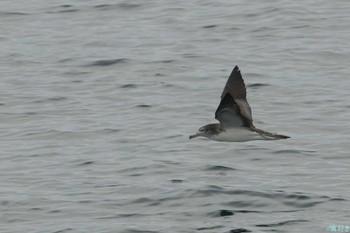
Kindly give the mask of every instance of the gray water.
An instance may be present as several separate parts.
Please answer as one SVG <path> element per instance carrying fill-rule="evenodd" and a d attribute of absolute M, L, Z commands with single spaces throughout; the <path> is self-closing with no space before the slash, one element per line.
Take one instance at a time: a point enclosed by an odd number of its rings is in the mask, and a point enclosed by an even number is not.
<path fill-rule="evenodd" d="M 350 226 L 350 126 L 350 76 L 350 2 L 345 0 L 269 1 L 152 1 L 57 1 L 0 1 L 0 68 L 1 72 L 0 113 L 0 232 L 66 233 L 75 232 L 131 233 L 194 232 L 329 232 L 332 225 Z M 239 65 L 246 84 L 255 124 L 258 128 L 291 136 L 288 140 L 235 143 L 216 142 L 203 139 L 188 140 L 188 136 L 196 131 L 202 125 L 215 122 L 214 113 L 220 101 L 220 95 L 229 74 L 235 65 Z"/>

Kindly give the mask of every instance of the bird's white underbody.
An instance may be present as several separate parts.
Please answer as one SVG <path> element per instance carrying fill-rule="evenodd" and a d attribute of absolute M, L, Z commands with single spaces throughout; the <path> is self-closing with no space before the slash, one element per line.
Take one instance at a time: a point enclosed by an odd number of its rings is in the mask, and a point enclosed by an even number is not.
<path fill-rule="evenodd" d="M 245 128 L 239 127 L 241 128 L 229 128 L 225 130 L 219 134 L 215 135 L 213 135 L 210 139 L 217 141 L 239 142 L 242 142 L 254 140 L 267 140 L 270 138 L 267 138 L 257 133 Z"/>

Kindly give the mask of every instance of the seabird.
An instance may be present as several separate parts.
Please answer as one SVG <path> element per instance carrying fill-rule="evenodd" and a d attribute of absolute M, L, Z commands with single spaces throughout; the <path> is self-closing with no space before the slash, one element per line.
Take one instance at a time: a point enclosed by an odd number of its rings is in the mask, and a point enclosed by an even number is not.
<path fill-rule="evenodd" d="M 240 142 L 255 140 L 271 140 L 286 139 L 290 137 L 288 136 L 272 133 L 257 128 L 253 125 L 252 112 L 246 98 L 246 88 L 239 68 L 236 65 L 229 77 L 221 96 L 221 101 L 215 113 L 215 117 L 220 123 L 209 124 L 201 127 L 196 134 L 190 136 L 189 139 L 201 136 L 217 141 Z"/>

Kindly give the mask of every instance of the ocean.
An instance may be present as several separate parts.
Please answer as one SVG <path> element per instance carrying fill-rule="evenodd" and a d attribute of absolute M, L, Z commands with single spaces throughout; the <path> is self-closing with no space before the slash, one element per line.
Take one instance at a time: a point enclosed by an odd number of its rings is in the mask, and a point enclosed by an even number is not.
<path fill-rule="evenodd" d="M 27 0 L 29 1 L 0 1 L 0 87 L 0 233 L 83 233 L 87 232 L 110 233 L 231 233 L 254 232 L 296 233 L 321 232 L 348 232 L 350 228 L 350 78 L 350 13 L 350 2 L 345 0 L 267 1 L 242 1 L 238 0 L 144 1 L 79 0 L 61 1 Z M 231 71 L 235 65 L 239 66 L 247 87 L 247 99 L 252 109 L 255 126 L 268 131 L 288 135 L 290 139 L 277 141 L 217 142 L 199 138 L 189 141 L 188 137 L 203 125 L 216 122 L 214 113 L 219 103 L 222 90 Z"/>

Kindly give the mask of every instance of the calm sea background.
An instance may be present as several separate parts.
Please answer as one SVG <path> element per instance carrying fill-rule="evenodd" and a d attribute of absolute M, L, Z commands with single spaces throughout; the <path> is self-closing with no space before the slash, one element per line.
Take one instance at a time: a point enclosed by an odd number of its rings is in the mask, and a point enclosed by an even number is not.
<path fill-rule="evenodd" d="M 350 226 L 350 2 L 346 0 L 266 1 L 219 0 L 161 1 L 126 1 L 96 0 L 46 1 L 42 0 L 12 1 L 0 1 L 0 233 L 69 233 L 73 232 L 124 233 L 202 232 L 207 233 L 271 232 L 286 233 L 330 232 L 331 225 Z M 258 128 L 291 136 L 288 140 L 235 143 L 216 142 L 203 139 L 187 140 L 203 124 L 214 123 L 214 113 L 220 101 L 220 94 L 234 65 L 239 65 L 246 84 L 255 124 Z"/>

